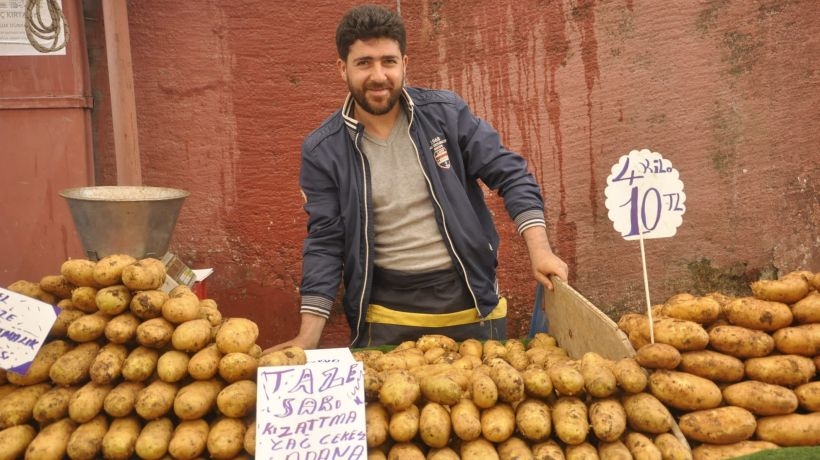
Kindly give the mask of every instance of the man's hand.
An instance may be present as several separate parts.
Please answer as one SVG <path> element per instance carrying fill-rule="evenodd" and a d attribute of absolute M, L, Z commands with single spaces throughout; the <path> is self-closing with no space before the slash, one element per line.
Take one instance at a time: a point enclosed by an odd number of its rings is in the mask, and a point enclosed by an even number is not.
<path fill-rule="evenodd" d="M 523 232 L 522 236 L 524 237 L 528 250 L 533 273 L 535 280 L 551 290 L 555 289 L 549 275 L 555 275 L 565 281 L 568 281 L 568 267 L 566 263 L 551 251 L 546 231 L 543 227 L 531 227 Z"/>
<path fill-rule="evenodd" d="M 305 349 L 313 349 L 317 348 L 321 337 L 321 333 L 327 320 L 326 318 L 315 315 L 303 313 L 301 316 L 301 324 L 299 334 L 294 338 L 285 342 L 275 345 L 262 351 L 262 355 L 292 346 L 296 346 Z"/>

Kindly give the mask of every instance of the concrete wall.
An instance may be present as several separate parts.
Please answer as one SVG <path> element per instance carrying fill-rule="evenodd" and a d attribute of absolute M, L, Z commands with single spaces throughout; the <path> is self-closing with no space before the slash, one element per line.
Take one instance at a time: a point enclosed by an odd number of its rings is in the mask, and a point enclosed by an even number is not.
<path fill-rule="evenodd" d="M 508 147 L 524 154 L 543 188 L 548 206 L 549 232 L 555 250 L 570 263 L 572 285 L 614 318 L 624 311 L 646 308 L 639 245 L 622 239 L 608 218 L 603 195 L 611 166 L 632 149 L 648 148 L 671 160 L 685 185 L 687 211 L 675 237 L 646 241 L 646 257 L 653 304 L 679 291 L 743 292 L 749 280 L 799 268 L 820 271 L 818 105 L 819 4 L 810 0 L 732 2 L 727 0 L 659 2 L 651 0 L 581 1 L 542 0 L 400 1 L 379 3 L 399 8 L 409 27 L 409 79 L 412 84 L 456 90 L 502 133 Z M 246 316 L 261 324 L 263 346 L 292 337 L 298 325 L 298 288 L 305 219 L 297 183 L 300 140 L 342 102 L 346 90 L 335 69 L 334 31 L 343 10 L 357 2 L 320 0 L 293 2 L 203 0 L 196 2 L 129 1 L 129 17 L 144 184 L 189 189 L 171 248 L 194 267 L 215 267 L 207 289 L 228 316 Z M 534 289 L 525 248 L 495 195 L 490 197 L 502 237 L 500 282 L 512 305 L 510 333 L 517 336 L 528 329 Z M 94 94 L 96 172 L 99 184 L 114 183 L 114 173 L 101 17 L 97 2 L 84 2 Z M 322 345 L 345 345 L 348 332 L 340 314 L 335 314 Z"/>

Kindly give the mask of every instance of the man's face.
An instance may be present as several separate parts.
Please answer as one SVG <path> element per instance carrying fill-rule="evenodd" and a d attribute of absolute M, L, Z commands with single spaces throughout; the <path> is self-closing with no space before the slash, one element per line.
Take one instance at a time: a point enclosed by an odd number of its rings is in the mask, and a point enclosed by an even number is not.
<path fill-rule="evenodd" d="M 345 80 L 352 95 L 358 107 L 373 115 L 383 115 L 388 113 L 396 106 L 402 91 L 407 61 L 407 57 L 401 55 L 398 43 L 394 40 L 386 38 L 376 38 L 363 41 L 358 40 L 352 44 L 346 61 L 339 59 L 338 64 L 341 76 Z"/>

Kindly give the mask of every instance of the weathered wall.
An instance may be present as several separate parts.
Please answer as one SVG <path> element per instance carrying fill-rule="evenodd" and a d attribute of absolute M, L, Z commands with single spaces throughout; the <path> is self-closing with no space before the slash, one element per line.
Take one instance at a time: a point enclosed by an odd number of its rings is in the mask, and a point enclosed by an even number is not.
<path fill-rule="evenodd" d="M 645 306 L 638 243 L 624 241 L 613 229 L 604 204 L 605 179 L 620 156 L 636 148 L 651 148 L 673 162 L 685 185 L 687 212 L 675 238 L 648 241 L 646 245 L 652 299 L 659 301 L 680 290 L 742 289 L 750 279 L 798 268 L 820 270 L 818 180 L 820 176 L 820 135 L 817 129 L 819 23 L 815 20 L 820 8 L 815 1 L 689 2 L 558 0 L 475 1 L 401 0 L 379 2 L 400 9 L 408 24 L 411 84 L 454 89 L 500 130 L 509 147 L 526 155 L 547 199 L 550 236 L 555 250 L 571 264 L 571 284 L 610 314 Z M 298 286 L 305 219 L 297 183 L 299 148 L 302 138 L 341 103 L 345 89 L 335 69 L 334 32 L 339 16 L 354 1 L 303 1 L 298 4 L 250 0 L 209 2 L 128 2 L 143 176 L 146 185 L 176 186 L 191 191 L 179 219 L 172 248 L 193 266 L 216 268 L 207 289 L 229 316 L 251 317 L 263 327 L 261 342 L 267 346 L 293 336 L 298 325 Z M 527 331 L 534 290 L 524 247 L 496 197 L 490 196 L 503 239 L 500 281 L 513 306 L 510 334 Z M 102 45 L 98 6 L 85 2 L 95 99 L 95 148 L 99 183 L 113 182 L 104 59 L 93 59 Z M 322 345 L 344 345 L 348 333 L 340 315 L 335 315 Z"/>

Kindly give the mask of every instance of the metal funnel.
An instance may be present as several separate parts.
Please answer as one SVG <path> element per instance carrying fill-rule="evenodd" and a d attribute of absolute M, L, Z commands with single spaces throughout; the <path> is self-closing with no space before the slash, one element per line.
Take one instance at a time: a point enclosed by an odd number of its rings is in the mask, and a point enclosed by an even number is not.
<path fill-rule="evenodd" d="M 61 190 L 58 194 L 66 199 L 76 227 L 85 250 L 90 260 L 98 260 L 110 254 L 127 254 L 139 259 L 147 257 L 161 258 L 167 252 L 171 237 L 182 205 L 189 192 L 178 189 L 158 187 L 134 186 L 96 186 Z"/>

